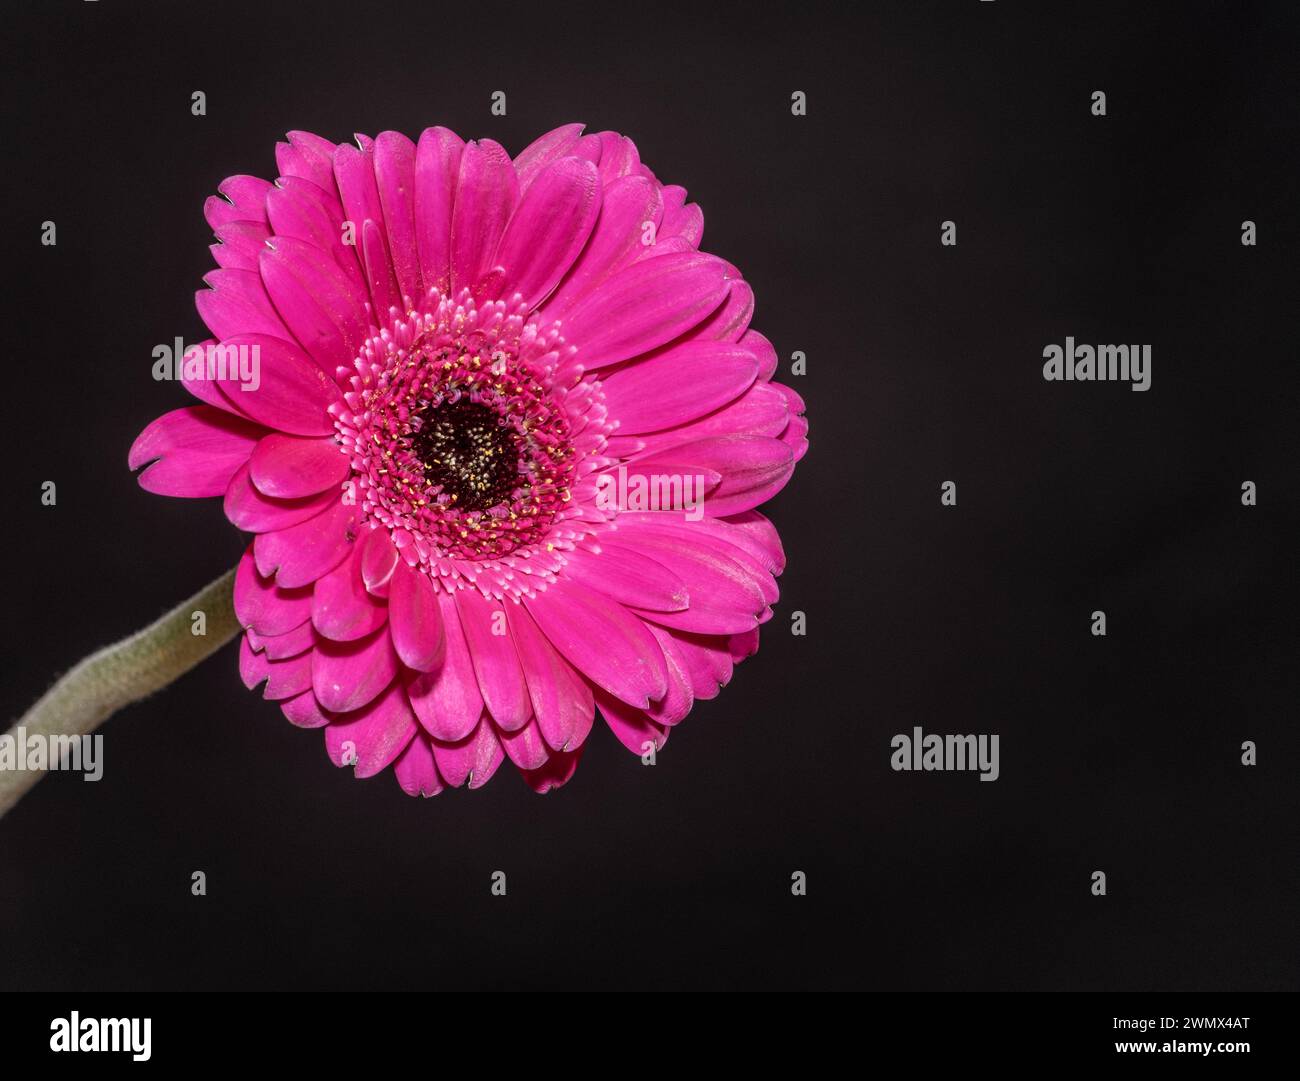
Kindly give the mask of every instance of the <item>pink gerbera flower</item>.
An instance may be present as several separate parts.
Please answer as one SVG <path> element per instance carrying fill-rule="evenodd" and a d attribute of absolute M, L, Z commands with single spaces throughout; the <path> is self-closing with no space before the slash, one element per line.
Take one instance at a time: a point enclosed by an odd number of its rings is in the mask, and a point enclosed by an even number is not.
<path fill-rule="evenodd" d="M 754 509 L 782 488 L 807 445 L 800 397 L 772 380 L 777 358 L 769 341 L 749 327 L 754 294 L 733 265 L 698 250 L 703 216 L 681 187 L 660 184 L 628 138 L 569 125 L 544 135 L 513 160 L 492 140 L 465 143 L 446 128 L 428 128 L 416 143 L 393 131 L 342 146 L 299 131 L 277 146 L 278 181 L 229 177 L 204 209 L 220 243 L 196 307 L 214 337 L 186 354 L 184 384 L 202 403 L 162 415 L 136 439 L 129 460 L 147 491 L 186 497 L 222 496 L 230 522 L 255 536 L 237 571 L 234 602 L 242 627 L 240 672 L 298 726 L 323 728 L 329 757 L 366 778 L 391 765 L 405 792 L 432 796 L 448 785 L 482 786 L 507 757 L 540 792 L 572 776 L 598 709 L 615 735 L 636 754 L 661 745 L 698 698 L 712 698 L 740 660 L 757 650 L 759 625 L 770 617 L 784 556 L 774 527 Z"/>

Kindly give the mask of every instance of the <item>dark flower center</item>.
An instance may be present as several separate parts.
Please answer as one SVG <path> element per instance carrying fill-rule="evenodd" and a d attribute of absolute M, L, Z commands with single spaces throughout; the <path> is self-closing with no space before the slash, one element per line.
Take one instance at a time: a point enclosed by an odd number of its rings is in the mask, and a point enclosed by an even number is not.
<path fill-rule="evenodd" d="M 418 429 L 411 434 L 411 448 L 422 464 L 427 482 L 442 489 L 460 510 L 484 511 L 509 501 L 513 490 L 518 486 L 520 451 L 517 433 L 492 409 L 461 396 L 456 402 L 445 402 L 427 410 Z"/>
<path fill-rule="evenodd" d="M 453 300 L 430 288 L 423 310 L 395 316 L 387 329 L 366 341 L 355 362 L 356 372 L 335 417 L 340 442 L 350 457 L 363 519 L 387 528 L 407 558 L 441 575 L 450 569 L 438 562 L 447 559 L 486 562 L 519 553 L 525 559 L 541 546 L 556 550 L 547 538 L 557 521 L 577 516 L 571 489 L 582 459 L 609 428 L 594 384 L 581 382 L 581 369 L 569 364 L 575 350 L 565 345 L 557 323 L 544 326 L 529 320 L 524 298 L 476 306 L 467 289 Z M 584 449 L 571 436 L 570 417 L 591 413 L 595 424 Z"/>

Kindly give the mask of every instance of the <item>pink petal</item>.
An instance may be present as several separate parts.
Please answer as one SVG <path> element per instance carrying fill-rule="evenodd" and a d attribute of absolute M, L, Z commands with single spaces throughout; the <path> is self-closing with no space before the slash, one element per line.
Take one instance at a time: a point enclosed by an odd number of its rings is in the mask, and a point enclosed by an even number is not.
<path fill-rule="evenodd" d="M 752 352 L 758 360 L 759 366 L 759 380 L 766 382 L 772 379 L 778 365 L 778 359 L 775 349 L 767 338 L 759 332 L 749 329 L 740 338 L 738 344 Z"/>
<path fill-rule="evenodd" d="M 398 655 L 406 666 L 420 672 L 432 672 L 442 665 L 445 656 L 446 642 L 441 613 L 434 586 L 423 570 L 412 568 L 403 560 L 396 559 L 388 592 L 391 636 Z"/>
<path fill-rule="evenodd" d="M 656 751 L 662 749 L 668 739 L 668 728 L 650 719 L 642 709 L 637 709 L 599 690 L 596 694 L 596 703 L 609 728 L 627 749 L 638 756 L 645 755 L 652 747 Z"/>
<path fill-rule="evenodd" d="M 656 238 L 652 244 L 641 248 L 636 255 L 636 261 L 642 262 L 663 257 L 669 255 L 676 255 L 687 254 L 695 252 L 695 247 L 684 238 L 679 236 L 663 238 Z"/>
<path fill-rule="evenodd" d="M 263 654 L 254 652 L 245 636 L 241 641 L 239 662 L 241 677 L 250 691 L 265 681 L 263 698 L 267 700 L 280 700 L 297 695 L 311 687 L 312 654 L 308 652 L 282 661 L 271 661 Z"/>
<path fill-rule="evenodd" d="M 393 266 L 401 293 L 413 299 L 421 297 L 423 292 L 415 229 L 415 146 L 408 137 L 396 132 L 386 130 L 375 139 L 374 169 Z"/>
<path fill-rule="evenodd" d="M 570 155 L 580 138 L 584 125 L 578 122 L 559 127 L 541 136 L 521 152 L 514 160 L 514 167 L 519 180 L 521 194 L 525 192 L 539 174 L 554 161 Z"/>
<path fill-rule="evenodd" d="M 575 582 L 560 580 L 524 602 L 530 615 L 557 650 L 591 681 L 630 704 L 643 708 L 650 700 L 662 697 L 667 688 L 667 677 L 662 652 L 643 622 L 615 602 Z"/>
<path fill-rule="evenodd" d="M 283 176 L 300 177 L 321 187 L 332 187 L 334 182 L 332 164 L 334 144 L 314 134 L 300 131 L 287 132 L 288 144 L 277 144 L 276 153 L 277 167 Z M 271 197 L 268 193 L 268 203 Z"/>
<path fill-rule="evenodd" d="M 659 535 L 659 540 L 664 543 L 675 543 L 679 539 L 690 545 L 707 549 L 723 559 L 738 564 L 750 578 L 766 601 L 774 601 L 778 595 L 770 551 L 756 542 L 750 533 L 731 524 L 742 516 L 725 519 L 705 518 L 693 521 L 682 512 L 646 512 L 621 515 L 619 521 L 619 527 L 634 530 L 639 527 Z M 621 538 L 613 535 L 608 537 L 616 543 L 623 542 Z"/>
<path fill-rule="evenodd" d="M 546 306 L 547 317 L 561 318 L 613 273 L 630 264 L 642 248 L 648 225 L 657 226 L 662 210 L 658 186 L 645 178 L 629 176 L 619 179 L 604 190 L 600 212 L 588 243 Z"/>
<path fill-rule="evenodd" d="M 306 728 L 319 728 L 330 724 L 333 719 L 330 715 L 321 710 L 315 699 L 314 693 L 309 690 L 280 702 L 280 707 L 286 718 L 297 727 Z"/>
<path fill-rule="evenodd" d="M 551 753 L 544 740 L 535 721 L 530 721 L 514 732 L 499 732 L 498 737 L 507 756 L 517 768 L 527 771 L 535 770 L 545 765 Z"/>
<path fill-rule="evenodd" d="M 463 146 L 461 139 L 446 128 L 434 127 L 423 131 L 418 144 L 415 165 L 415 217 L 417 249 L 425 287 L 436 287 L 444 293 L 450 288 L 450 247 L 452 214 Z"/>
<path fill-rule="evenodd" d="M 472 732 L 483 712 L 484 704 L 454 599 L 441 589 L 437 595 L 446 641 L 444 662 L 436 672 L 419 674 L 408 685 L 408 694 L 421 724 L 436 739 L 451 742 L 462 740 Z"/>
<path fill-rule="evenodd" d="M 719 487 L 723 475 L 705 467 L 671 465 L 664 467 L 654 461 L 643 462 L 635 459 L 603 473 L 598 483 L 609 485 L 600 498 L 612 506 L 631 511 L 643 511 L 647 507 L 638 505 L 638 500 L 655 500 L 660 511 L 684 511 L 695 505 L 700 514 L 707 512 L 705 497 Z"/>
<path fill-rule="evenodd" d="M 273 636 L 260 636 L 250 629 L 245 632 L 252 648 L 256 651 L 263 651 L 269 660 L 281 660 L 296 656 L 310 648 L 316 643 L 316 636 L 309 620 L 283 635 Z"/>
<path fill-rule="evenodd" d="M 554 750 L 563 751 L 581 746 L 592 726 L 594 703 L 591 688 L 569 665 L 551 645 L 522 604 L 511 604 L 506 608 L 511 634 L 527 683 L 532 710 L 544 739 Z"/>
<path fill-rule="evenodd" d="M 417 733 L 396 761 L 394 768 L 395 775 L 403 791 L 412 796 L 432 797 L 438 795 L 445 788 L 436 768 L 431 744 L 428 738 L 421 733 Z"/>
<path fill-rule="evenodd" d="M 749 511 L 726 519 L 704 518 L 693 522 L 682 512 L 644 512 L 621 515 L 619 521 L 620 528 L 631 531 L 639 528 L 658 534 L 661 543 L 674 543 L 679 539 L 690 545 L 706 548 L 721 557 L 740 565 L 753 580 L 765 599 L 773 600 L 778 596 L 773 575 L 777 573 L 770 548 L 756 541 L 752 533 L 733 524 L 744 520 Z M 608 539 L 621 544 L 623 539 L 610 534 Z"/>
<path fill-rule="evenodd" d="M 484 704 L 500 728 L 510 733 L 525 725 L 532 713 L 524 678 L 510 633 L 505 612 L 500 602 L 486 600 L 475 588 L 458 589 L 455 595 L 457 609 L 468 646 Z"/>
<path fill-rule="evenodd" d="M 378 224 L 383 222 L 383 212 L 373 166 L 374 152 L 343 144 L 338 147 L 334 156 L 334 172 L 346 220 L 354 225 L 353 233 L 357 246 L 362 244 L 365 223 L 370 220 Z M 381 262 L 388 264 L 386 253 Z"/>
<path fill-rule="evenodd" d="M 753 568 L 738 560 L 745 555 L 738 550 L 708 543 L 703 536 L 692 538 L 687 533 L 634 525 L 620 526 L 615 535 L 620 541 L 662 563 L 683 582 L 691 599 L 689 608 L 684 611 L 664 612 L 645 611 L 644 616 L 661 625 L 697 633 L 720 634 L 738 633 L 754 628 L 766 602 Z"/>
<path fill-rule="evenodd" d="M 727 300 L 693 332 L 695 336 L 704 339 L 737 342 L 744 334 L 752 317 L 755 305 L 754 293 L 751 286 L 743 280 L 735 279 L 730 282 Z"/>
<path fill-rule="evenodd" d="M 586 243 L 600 210 L 601 200 L 596 166 L 587 161 L 570 157 L 561 159 L 544 170 L 518 205 L 507 226 L 492 263 L 504 267 L 505 274 L 498 288 L 503 298 L 520 292 L 530 308 L 537 306 L 557 285 Z"/>
<path fill-rule="evenodd" d="M 364 295 L 365 285 L 355 245 L 345 242 L 343 229 L 344 211 L 335 194 L 331 175 L 328 192 L 306 180 L 293 176 L 281 177 L 267 199 L 268 218 L 275 236 L 303 241 L 329 254 L 354 289 Z"/>
<path fill-rule="evenodd" d="M 362 549 L 361 566 L 363 579 L 369 592 L 380 597 L 387 597 L 389 593 L 389 582 L 394 573 L 399 556 L 388 535 L 387 529 L 380 527 L 367 530 L 359 543 Z"/>
<path fill-rule="evenodd" d="M 268 296 L 259 273 L 251 270 L 221 269 L 205 274 L 204 281 L 210 288 L 196 292 L 195 303 L 201 317 L 215 338 L 223 340 L 241 334 L 261 334 L 284 339 L 292 337 Z"/>
<path fill-rule="evenodd" d="M 375 311 L 386 315 L 394 309 L 403 309 L 403 303 L 389 258 L 387 245 L 381 226 L 375 221 L 366 221 L 362 233 L 362 243 L 363 261 L 366 268 L 366 278 L 374 304 Z"/>
<path fill-rule="evenodd" d="M 770 385 L 786 398 L 789 409 L 789 423 L 780 435 L 780 439 L 790 447 L 793 455 L 793 461 L 798 462 L 806 453 L 809 445 L 807 437 L 809 426 L 807 419 L 803 415 L 805 407 L 803 400 L 794 390 L 782 384 L 774 383 Z"/>
<path fill-rule="evenodd" d="M 673 475 L 689 475 L 706 469 L 723 477 L 719 486 L 707 494 L 704 507 L 706 514 L 717 517 L 748 510 L 768 500 L 783 488 L 793 472 L 794 463 L 791 448 L 779 440 L 763 436 L 740 435 L 708 437 L 639 456 L 633 462 L 640 470 Z"/>
<path fill-rule="evenodd" d="M 350 459 L 332 438 L 314 438 L 289 435 L 276 432 L 266 436 L 257 445 L 250 458 L 250 477 L 261 494 L 282 499 L 295 499 L 338 488 L 350 473 Z"/>
<path fill-rule="evenodd" d="M 783 395 L 787 400 L 791 415 L 804 414 L 806 407 L 803 398 L 790 386 L 780 383 L 771 383 L 772 387 Z"/>
<path fill-rule="evenodd" d="M 807 452 L 809 445 L 807 437 L 809 426 L 807 419 L 801 416 L 792 416 L 788 427 L 779 438 L 791 448 L 794 462 L 798 462 Z"/>
<path fill-rule="evenodd" d="M 685 204 L 669 197 L 669 189 L 665 188 L 665 205 L 663 219 L 659 234 L 664 239 L 680 237 L 693 248 L 697 248 L 702 238 L 704 221 L 702 211 L 697 204 Z M 673 186 L 673 194 L 680 193 L 680 197 L 684 199 L 686 192 L 682 189 Z"/>
<path fill-rule="evenodd" d="M 224 179 L 217 189 L 224 198 L 209 201 L 210 206 L 205 206 L 208 223 L 215 229 L 230 221 L 242 220 L 262 223 L 266 223 L 265 200 L 272 186 L 264 179 L 248 175 L 236 175 Z"/>
<path fill-rule="evenodd" d="M 366 590 L 362 577 L 359 545 L 353 545 L 351 554 L 334 569 L 316 582 L 313 595 L 312 623 L 321 634 L 334 641 L 352 641 L 365 637 L 384 625 L 388 617 L 388 607 Z"/>
<path fill-rule="evenodd" d="M 712 256 L 691 252 L 635 263 L 612 276 L 594 293 L 575 308 L 563 325 L 565 338 L 578 347 L 578 359 L 588 371 L 634 357 L 674 339 L 707 317 L 723 300 L 727 291 L 725 264 Z"/>
<path fill-rule="evenodd" d="M 314 582 L 335 567 L 349 554 L 354 537 L 358 515 L 356 506 L 346 504 L 339 500 L 315 517 L 286 529 L 260 534 L 255 539 L 253 549 L 259 571 L 265 576 L 275 575 L 277 583 L 286 588 L 293 588 Z"/>
<path fill-rule="evenodd" d="M 311 685 L 322 708 L 339 713 L 345 713 L 361 708 L 376 698 L 393 680 L 399 669 L 399 663 L 385 627 L 356 642 L 320 641 L 313 653 Z"/>
<path fill-rule="evenodd" d="M 580 745 L 575 751 L 567 753 L 556 753 L 551 755 L 546 764 L 537 770 L 521 771 L 526 782 L 540 795 L 562 786 L 570 780 L 575 772 L 584 748 Z"/>
<path fill-rule="evenodd" d="M 401 754 L 416 735 L 418 726 L 400 683 L 394 683 L 388 691 L 354 714 L 335 720 L 325 731 L 327 753 L 336 766 L 354 765 L 356 778 L 366 778 L 381 772 Z"/>
<path fill-rule="evenodd" d="M 222 343 L 229 356 L 242 356 L 256 362 L 256 379 L 243 383 L 237 365 L 228 365 L 227 378 L 220 382 L 222 391 L 241 413 L 271 428 L 298 435 L 313 436 L 332 435 L 336 427 L 327 411 L 330 405 L 340 400 L 337 385 L 297 346 L 283 340 L 260 335 L 236 335 Z M 204 351 L 204 368 L 209 355 L 218 361 L 221 354 Z"/>
<path fill-rule="evenodd" d="M 323 492 L 318 495 L 289 500 L 275 499 L 265 496 L 253 485 L 249 475 L 249 466 L 243 465 L 235 474 L 226 490 L 223 506 L 227 518 L 239 529 L 255 533 L 269 532 L 287 528 L 313 517 L 325 510 L 339 496 L 332 492 Z"/>
<path fill-rule="evenodd" d="M 660 563 L 638 551 L 602 541 L 600 554 L 580 550 L 569 553 L 564 575 L 627 606 L 662 611 L 680 611 L 688 607 L 688 593 L 682 581 Z"/>
<path fill-rule="evenodd" d="M 383 209 L 380 203 L 380 189 L 374 179 L 373 152 L 358 149 L 349 143 L 343 143 L 334 150 L 334 180 L 338 185 L 338 194 L 348 221 L 355 223 L 357 236 L 361 236 L 361 225 L 368 221 L 383 221 Z"/>
<path fill-rule="evenodd" d="M 486 139 L 466 144 L 460 160 L 458 183 L 453 211 L 450 247 L 451 287 L 454 293 L 465 287 L 473 287 L 490 267 L 489 260 L 495 251 L 518 199 L 518 180 L 508 154 L 497 142 Z"/>
<path fill-rule="evenodd" d="M 226 200 L 214 195 L 207 197 L 204 203 L 203 211 L 205 219 L 214 230 L 226 224 L 242 220 L 238 210 Z"/>
<path fill-rule="evenodd" d="M 639 154 L 632 140 L 615 132 L 606 131 L 597 133 L 601 146 L 601 152 L 599 160 L 601 183 L 607 185 L 622 177 L 634 172 L 640 164 Z"/>
<path fill-rule="evenodd" d="M 652 704 L 646 712 L 649 719 L 659 724 L 671 726 L 681 722 L 691 711 L 694 701 L 691 680 L 686 662 L 680 655 L 676 641 L 668 630 L 649 624 L 649 628 L 663 651 L 669 677 L 668 693 L 660 700 Z"/>
<path fill-rule="evenodd" d="M 700 419 L 658 433 L 610 437 L 607 453 L 613 455 L 633 454 L 639 451 L 647 455 L 667 451 L 676 446 L 715 436 L 743 435 L 777 437 L 789 426 L 789 407 L 787 399 L 773 384 L 756 382 L 736 401 Z"/>
<path fill-rule="evenodd" d="M 300 240 L 278 236 L 271 239 L 259 257 L 259 270 L 266 290 L 283 322 L 321 368 L 327 372 L 352 362 L 365 339 L 367 323 L 363 296 L 326 251 Z"/>
<path fill-rule="evenodd" d="M 618 421 L 620 434 L 656 431 L 696 420 L 736 399 L 752 385 L 758 373 L 757 361 L 749 351 L 733 343 L 690 341 L 617 371 L 602 380 L 601 384 L 610 416 Z"/>
<path fill-rule="evenodd" d="M 244 417 L 242 410 L 223 393 L 219 383 L 207 377 L 207 365 L 205 359 L 209 348 L 215 348 L 219 345 L 215 340 L 210 339 L 186 349 L 180 367 L 179 380 L 187 391 L 202 402 L 229 413 Z"/>
<path fill-rule="evenodd" d="M 678 660 L 683 664 L 683 670 L 690 682 L 694 698 L 698 700 L 708 700 L 716 697 L 721 687 L 729 683 L 733 669 L 727 637 L 698 635 L 671 629 Z"/>
<path fill-rule="evenodd" d="M 504 760 L 505 756 L 494 728 L 485 716 L 470 736 L 453 744 L 434 739 L 432 746 L 434 757 L 439 773 L 450 787 L 459 787 L 468 781 L 470 789 L 476 789 L 487 783 Z"/>
<path fill-rule="evenodd" d="M 238 565 L 233 591 L 235 613 L 241 625 L 254 631 L 261 636 L 284 635 L 311 618 L 312 590 L 308 587 L 290 590 L 277 586 L 272 578 L 259 574 L 254 561 L 253 545 L 249 545 Z"/>
<path fill-rule="evenodd" d="M 749 510 L 727 518 L 724 522 L 733 528 L 727 534 L 727 540 L 749 552 L 771 573 L 780 574 L 785 566 L 785 556 L 779 535 L 771 522 L 758 511 Z"/>
<path fill-rule="evenodd" d="M 262 223 L 247 221 L 231 221 L 217 228 L 214 233 L 220 243 L 209 246 L 214 258 L 220 267 L 257 271 L 258 255 L 270 233 L 268 226 Z"/>
<path fill-rule="evenodd" d="M 738 663 L 757 652 L 759 641 L 759 629 L 755 628 L 742 634 L 730 636 L 728 640 L 733 662 Z"/>
<path fill-rule="evenodd" d="M 128 467 L 133 470 L 152 462 L 137 478 L 143 489 L 159 494 L 196 498 L 223 495 L 234 475 L 247 461 L 264 428 L 207 405 L 199 405 L 178 409 L 162 415 L 145 428 L 133 443 L 128 456 Z"/>

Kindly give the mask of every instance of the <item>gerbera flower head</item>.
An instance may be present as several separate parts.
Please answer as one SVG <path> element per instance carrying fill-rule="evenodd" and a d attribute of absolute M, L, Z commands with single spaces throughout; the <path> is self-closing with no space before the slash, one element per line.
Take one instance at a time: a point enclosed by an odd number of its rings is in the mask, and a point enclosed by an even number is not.
<path fill-rule="evenodd" d="M 432 796 L 447 786 L 482 786 L 507 758 L 539 792 L 564 783 L 574 771 L 597 712 L 633 753 L 660 748 L 697 699 L 712 698 L 757 646 L 759 625 L 770 618 L 784 558 L 775 528 L 755 509 L 783 487 L 808 444 L 799 396 L 772 380 L 777 358 L 770 342 L 750 326 L 754 294 L 734 265 L 699 250 L 704 218 L 681 187 L 661 184 L 626 137 L 569 125 L 546 134 L 513 159 L 491 139 L 466 143 L 445 128 L 428 128 L 416 143 L 394 131 L 341 146 L 299 131 L 277 146 L 278 180 L 231 176 L 204 208 L 219 243 L 196 305 L 213 338 L 187 351 L 180 377 L 200 403 L 164 414 L 133 445 L 129 462 L 146 490 L 184 497 L 221 497 L 232 524 L 254 535 L 235 576 L 242 676 L 298 726 L 322 728 L 331 760 L 365 778 L 391 767 L 405 792 Z"/>

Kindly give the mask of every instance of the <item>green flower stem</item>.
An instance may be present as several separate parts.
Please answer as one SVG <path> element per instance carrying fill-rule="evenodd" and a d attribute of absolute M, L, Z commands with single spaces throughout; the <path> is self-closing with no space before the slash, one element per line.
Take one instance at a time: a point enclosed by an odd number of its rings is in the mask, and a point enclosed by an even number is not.
<path fill-rule="evenodd" d="M 233 609 L 233 583 L 236 571 L 231 570 L 142 630 L 87 657 L 68 672 L 9 730 L 17 740 L 17 728 L 25 729 L 25 736 L 81 736 L 93 731 L 114 712 L 165 687 L 231 640 L 240 629 Z M 42 775 L 45 770 L 0 769 L 0 816 L 4 815 Z M 205 634 L 194 634 L 194 613 L 204 612 Z"/>

